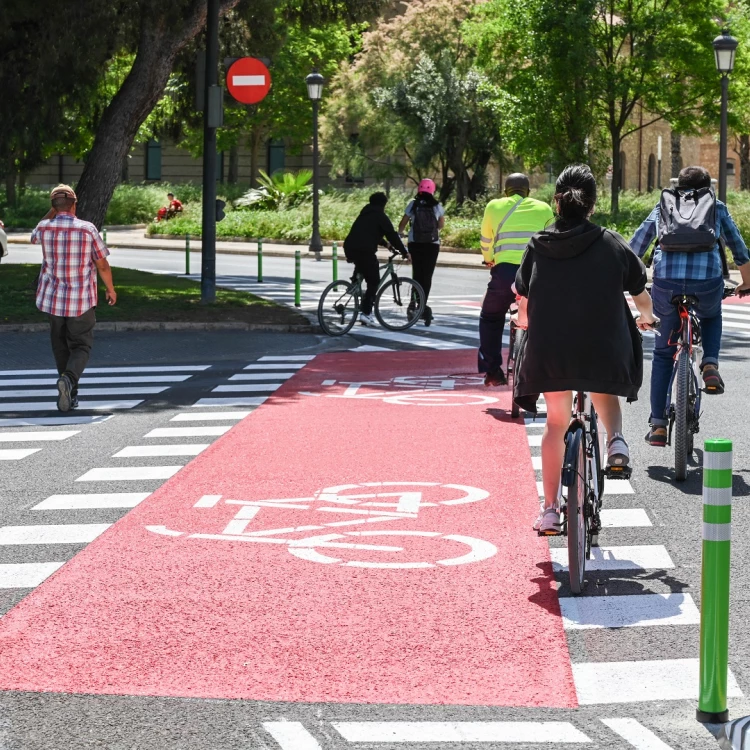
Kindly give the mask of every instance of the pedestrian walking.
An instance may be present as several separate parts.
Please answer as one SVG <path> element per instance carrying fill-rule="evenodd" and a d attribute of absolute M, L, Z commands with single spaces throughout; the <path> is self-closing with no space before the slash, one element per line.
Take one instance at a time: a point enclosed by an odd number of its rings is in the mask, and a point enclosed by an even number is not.
<path fill-rule="evenodd" d="M 109 253 L 94 225 L 76 218 L 77 197 L 71 186 L 59 185 L 50 192 L 51 208 L 32 233 L 31 242 L 42 246 L 43 259 L 36 297 L 37 308 L 49 315 L 51 343 L 59 377 L 57 383 L 58 396 L 57 408 L 64 413 L 78 406 L 78 384 L 89 358 L 93 342 L 97 296 L 97 270 L 105 285 L 108 304 L 114 305 L 117 299 L 110 266 L 107 260 Z"/>
<path fill-rule="evenodd" d="M 408 248 L 413 268 L 413 278 L 424 290 L 425 302 L 428 301 L 434 272 L 440 248 L 439 233 L 445 222 L 445 209 L 434 196 L 437 187 L 432 179 L 424 179 L 419 184 L 416 197 L 407 204 L 404 215 L 399 225 L 399 234 L 403 233 L 406 226 L 410 225 L 408 237 Z M 426 304 L 422 316 L 426 326 L 431 324 L 433 317 L 432 309 Z"/>

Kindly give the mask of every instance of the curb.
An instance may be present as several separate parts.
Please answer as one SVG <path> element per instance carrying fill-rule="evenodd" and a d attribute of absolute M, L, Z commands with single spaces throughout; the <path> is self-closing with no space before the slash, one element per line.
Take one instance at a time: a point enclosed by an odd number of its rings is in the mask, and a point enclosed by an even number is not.
<path fill-rule="evenodd" d="M 148 331 L 235 330 L 292 333 L 321 333 L 320 328 L 316 325 L 255 324 L 238 321 L 212 322 L 158 322 L 136 321 L 121 321 L 119 322 L 105 322 L 97 323 L 95 330 L 112 332 L 133 331 Z M 24 324 L 0 324 L 0 333 L 28 333 L 45 332 L 49 331 L 49 325 L 45 323 L 28 323 Z"/>
<path fill-rule="evenodd" d="M 148 224 L 143 223 L 139 224 L 119 225 L 106 225 L 101 228 L 109 231 L 113 231 L 122 230 L 120 231 L 142 229 L 147 228 Z M 34 230 L 34 226 L 29 228 L 5 228 L 9 243 L 12 241 L 18 243 L 20 240 L 12 238 L 14 234 L 30 233 Z"/>

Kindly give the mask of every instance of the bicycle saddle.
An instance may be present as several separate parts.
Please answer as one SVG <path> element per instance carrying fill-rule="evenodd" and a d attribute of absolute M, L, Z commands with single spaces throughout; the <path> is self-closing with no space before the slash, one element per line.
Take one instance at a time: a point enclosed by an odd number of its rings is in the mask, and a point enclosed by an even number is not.
<path fill-rule="evenodd" d="M 673 296 L 671 300 L 672 305 L 676 305 L 683 304 L 689 306 L 693 306 L 698 304 L 698 300 L 695 296 L 686 294 L 679 294 Z"/>

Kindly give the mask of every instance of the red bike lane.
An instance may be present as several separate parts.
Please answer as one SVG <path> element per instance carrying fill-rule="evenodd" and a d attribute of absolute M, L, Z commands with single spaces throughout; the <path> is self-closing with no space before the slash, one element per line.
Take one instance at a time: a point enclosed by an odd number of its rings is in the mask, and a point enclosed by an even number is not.
<path fill-rule="evenodd" d="M 105 694 L 254 699 L 271 701 L 572 707 L 577 702 L 546 542 L 529 530 L 538 500 L 524 424 L 506 417 L 510 393 L 477 385 L 472 351 L 329 354 L 318 356 L 266 402 L 74 558 L 0 620 L 0 689 Z"/>

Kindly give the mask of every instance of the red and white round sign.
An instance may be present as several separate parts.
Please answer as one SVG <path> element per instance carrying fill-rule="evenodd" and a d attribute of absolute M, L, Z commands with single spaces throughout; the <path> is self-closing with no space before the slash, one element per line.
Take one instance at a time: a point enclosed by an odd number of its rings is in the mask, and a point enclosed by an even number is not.
<path fill-rule="evenodd" d="M 250 57 L 237 59 L 229 68 L 226 77 L 227 87 L 229 92 L 235 100 L 245 104 L 256 104 L 263 100 L 268 93 L 271 85 L 271 78 L 269 70 L 261 60 Z"/>

